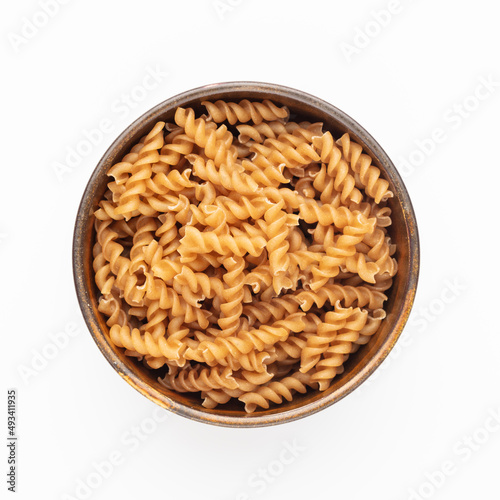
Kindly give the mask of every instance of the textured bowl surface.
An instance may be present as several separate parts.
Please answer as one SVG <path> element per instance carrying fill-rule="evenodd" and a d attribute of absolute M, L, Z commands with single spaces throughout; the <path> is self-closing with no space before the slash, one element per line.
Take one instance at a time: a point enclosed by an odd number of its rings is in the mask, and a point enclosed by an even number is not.
<path fill-rule="evenodd" d="M 73 242 L 73 269 L 78 300 L 87 325 L 100 350 L 118 373 L 132 386 L 148 398 L 163 407 L 189 418 L 218 425 L 251 427 L 277 424 L 301 418 L 316 412 L 336 402 L 355 389 L 376 369 L 389 353 L 400 335 L 410 313 L 416 290 L 419 268 L 419 242 L 415 217 L 409 196 L 401 178 L 390 159 L 374 139 L 355 121 L 337 108 L 309 94 L 279 85 L 249 82 L 230 82 L 204 86 L 176 96 L 161 103 L 143 115 L 125 130 L 112 144 L 98 164 L 86 188 L 78 211 Z M 297 114 L 300 119 L 324 122 L 324 130 L 330 130 L 336 138 L 348 131 L 352 140 L 362 145 L 365 152 L 372 156 L 374 164 L 380 168 L 395 195 L 389 202 L 393 221 L 388 233 L 397 246 L 396 256 L 399 268 L 392 287 L 387 293 L 389 299 L 385 305 L 387 316 L 373 339 L 350 357 L 346 363 L 344 373 L 334 380 L 330 388 L 324 392 L 309 392 L 304 395 L 296 394 L 291 402 L 270 409 L 248 414 L 236 403 L 211 410 L 202 407 L 199 395 L 180 394 L 167 389 L 157 382 L 154 372 L 146 368 L 109 342 L 106 318 L 97 310 L 99 291 L 95 285 L 92 264 L 92 248 L 94 243 L 93 212 L 105 191 L 108 180 L 106 173 L 115 162 L 119 161 L 142 136 L 146 135 L 158 120 L 173 122 L 174 110 L 179 106 L 202 110 L 200 101 L 221 99 L 236 101 L 246 98 L 252 100 L 270 99 L 278 105 L 285 105 L 290 109 L 292 121 Z"/>

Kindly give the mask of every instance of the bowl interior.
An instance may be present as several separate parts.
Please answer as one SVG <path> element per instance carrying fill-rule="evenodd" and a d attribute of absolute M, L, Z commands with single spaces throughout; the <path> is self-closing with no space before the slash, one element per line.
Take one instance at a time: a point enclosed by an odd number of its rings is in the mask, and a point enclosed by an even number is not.
<path fill-rule="evenodd" d="M 419 254 L 418 235 L 412 206 L 403 182 L 389 158 L 372 137 L 353 120 L 335 107 L 310 95 L 291 89 L 269 84 L 230 83 L 207 86 L 190 91 L 163 102 L 134 122 L 110 147 L 95 169 L 84 194 L 77 218 L 74 243 L 74 270 L 77 293 L 86 322 L 97 344 L 110 363 L 129 383 L 146 396 L 162 406 L 194 419 L 222 425 L 256 426 L 273 424 L 303 417 L 339 400 L 365 380 L 384 359 L 400 335 L 409 314 L 415 293 L 418 276 Z M 92 249 L 95 239 L 92 214 L 105 191 L 108 180 L 106 173 L 113 164 L 121 159 L 142 136 L 146 135 L 158 120 L 172 122 L 176 107 L 192 107 L 198 112 L 203 112 L 202 100 L 240 100 L 245 98 L 257 100 L 270 99 L 277 104 L 287 106 L 291 113 L 290 120 L 320 121 L 337 138 L 346 132 L 373 158 L 373 163 L 380 168 L 395 195 L 389 202 L 393 221 L 388 233 L 397 246 L 396 258 L 399 268 L 385 306 L 387 317 L 374 337 L 347 360 L 344 373 L 336 378 L 327 391 L 296 394 L 291 402 L 284 402 L 278 407 L 247 415 L 239 403 L 231 403 L 212 410 L 202 408 L 200 395 L 180 394 L 167 389 L 157 382 L 157 377 L 164 372 L 146 368 L 109 342 L 107 320 L 97 309 L 100 292 L 95 285 L 92 264 Z"/>

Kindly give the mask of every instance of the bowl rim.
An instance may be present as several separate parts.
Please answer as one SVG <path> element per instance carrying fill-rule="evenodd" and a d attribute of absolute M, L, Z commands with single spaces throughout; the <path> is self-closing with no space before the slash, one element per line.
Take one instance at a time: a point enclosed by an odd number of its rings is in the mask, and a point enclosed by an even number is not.
<path fill-rule="evenodd" d="M 120 375 L 139 392 L 160 406 L 188 418 L 201 422 L 230 427 L 259 427 L 280 424 L 297 420 L 313 414 L 339 401 L 358 387 L 377 369 L 387 356 L 400 336 L 407 321 L 414 302 L 418 281 L 420 262 L 420 248 L 418 231 L 415 214 L 410 198 L 400 174 L 387 154 L 373 137 L 357 122 L 346 113 L 329 103 L 306 92 L 278 84 L 249 81 L 233 81 L 204 85 L 178 94 L 161 102 L 141 115 L 122 131 L 106 150 L 94 169 L 85 189 L 78 207 L 73 239 L 72 251 L 73 275 L 78 302 L 88 328 L 95 342 L 107 360 Z M 313 107 L 320 107 L 349 130 L 365 141 L 374 155 L 390 172 L 393 181 L 397 181 L 399 200 L 403 207 L 405 225 L 409 240 L 409 259 L 411 264 L 404 288 L 403 307 L 392 328 L 379 348 L 363 367 L 351 378 L 330 394 L 292 409 L 266 414 L 253 414 L 238 416 L 221 415 L 207 412 L 186 405 L 163 394 L 147 383 L 136 373 L 125 365 L 112 349 L 100 328 L 94 315 L 88 291 L 83 278 L 83 239 L 86 217 L 84 213 L 86 202 L 107 159 L 133 131 L 138 129 L 146 121 L 165 113 L 180 101 L 199 100 L 207 100 L 211 98 L 211 93 L 232 92 L 238 91 L 261 92 L 270 94 L 269 98 L 282 96 L 294 99 Z"/>

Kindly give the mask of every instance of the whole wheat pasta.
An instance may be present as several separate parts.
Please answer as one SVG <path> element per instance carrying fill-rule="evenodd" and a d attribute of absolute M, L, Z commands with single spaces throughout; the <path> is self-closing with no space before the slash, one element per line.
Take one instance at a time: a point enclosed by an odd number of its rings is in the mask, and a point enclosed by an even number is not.
<path fill-rule="evenodd" d="M 110 168 L 107 189 L 95 211 L 94 271 L 96 284 L 100 291 L 99 310 L 106 318 L 109 341 L 154 372 L 166 390 L 192 394 L 208 409 L 232 402 L 248 412 L 264 410 L 312 390 L 326 390 L 343 371 L 349 355 L 370 341 L 387 315 L 383 308 L 397 268 L 396 248 L 390 239 L 391 211 L 386 202 L 394 194 L 373 161 L 347 134 L 337 139 L 319 123 L 289 121 L 289 109 L 269 100 L 230 102 L 202 102 L 208 114 L 198 116 L 194 109 L 177 108 L 173 124 L 160 121 L 117 163 Z"/>

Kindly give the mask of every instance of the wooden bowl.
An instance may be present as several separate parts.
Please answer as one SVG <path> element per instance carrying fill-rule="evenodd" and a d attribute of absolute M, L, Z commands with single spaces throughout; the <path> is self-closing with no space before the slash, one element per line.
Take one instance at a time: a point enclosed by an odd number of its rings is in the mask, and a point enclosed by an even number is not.
<path fill-rule="evenodd" d="M 163 407 L 191 419 L 222 426 L 251 427 L 272 425 L 292 421 L 312 414 L 335 403 L 355 389 L 372 374 L 390 352 L 401 333 L 410 313 L 416 291 L 419 269 L 419 241 L 415 216 L 409 196 L 401 178 L 392 162 L 377 142 L 355 121 L 339 109 L 313 96 L 297 90 L 273 84 L 246 82 L 230 82 L 210 85 L 188 91 L 162 102 L 135 121 L 113 142 L 96 167 L 85 190 L 77 215 L 73 245 L 73 268 L 78 300 L 87 325 L 100 350 L 118 373 L 133 387 L 149 399 Z M 330 388 L 323 392 L 314 391 L 295 395 L 293 401 L 247 415 L 240 404 L 236 402 L 214 409 L 205 409 L 198 394 L 183 394 L 168 390 L 157 381 L 157 374 L 124 354 L 124 350 L 110 344 L 105 317 L 97 310 L 100 293 L 95 284 L 92 263 L 92 249 L 95 239 L 93 224 L 93 212 L 106 189 L 108 169 L 123 157 L 140 138 L 148 133 L 157 121 L 172 122 L 175 110 L 178 106 L 194 108 L 201 112 L 201 101 L 222 99 L 236 102 L 244 98 L 257 100 L 270 99 L 280 105 L 285 105 L 302 119 L 324 122 L 324 130 L 330 130 L 336 138 L 347 132 L 372 158 L 390 184 L 394 197 L 389 201 L 393 222 L 389 232 L 396 245 L 399 268 L 392 287 L 387 293 L 389 298 L 385 306 L 387 317 L 374 337 L 347 360 L 343 374 L 335 378 Z"/>

